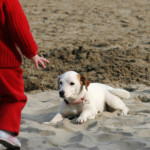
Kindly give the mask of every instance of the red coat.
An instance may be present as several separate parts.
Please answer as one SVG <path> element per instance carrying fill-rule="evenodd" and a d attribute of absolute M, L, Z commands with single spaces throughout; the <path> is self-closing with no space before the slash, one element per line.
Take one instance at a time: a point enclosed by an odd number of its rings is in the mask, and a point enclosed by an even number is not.
<path fill-rule="evenodd" d="M 37 46 L 30 31 L 29 25 L 26 17 L 18 0 L 0 0 L 0 67 L 15 67 L 20 66 L 22 61 L 20 53 L 18 51 L 16 46 L 18 46 L 20 49 L 23 55 L 24 55 L 28 58 L 30 58 L 37 54 L 38 47 Z"/>
<path fill-rule="evenodd" d="M 30 58 L 37 54 L 38 47 L 37 46 L 30 31 L 29 25 L 26 17 L 18 0 L 0 0 L 0 129 L 1 129 L 9 131 L 14 132 L 18 135 L 19 133 L 21 117 L 21 111 L 25 105 L 27 100 L 27 98 L 24 93 L 24 86 L 23 82 L 22 71 L 20 67 L 22 61 L 21 56 L 18 50 L 17 51 L 17 46 L 19 47 L 23 55 L 24 55 L 29 58 Z"/>

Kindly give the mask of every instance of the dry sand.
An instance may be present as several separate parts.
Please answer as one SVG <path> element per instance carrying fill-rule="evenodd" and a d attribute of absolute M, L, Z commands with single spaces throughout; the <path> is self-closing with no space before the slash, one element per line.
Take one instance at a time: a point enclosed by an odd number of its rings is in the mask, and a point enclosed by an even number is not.
<path fill-rule="evenodd" d="M 33 35 L 39 47 L 39 54 L 50 60 L 50 65 L 48 65 L 46 70 L 36 71 L 33 64 L 25 58 L 23 62 L 25 88 L 26 92 L 32 91 L 32 93 L 27 93 L 29 100 L 22 114 L 21 130 L 19 138 L 22 143 L 22 150 L 94 150 L 149 150 L 150 148 L 150 61 L 150 0 L 54 0 L 20 0 L 29 21 Z M 79 125 L 75 123 L 75 119 L 71 120 L 66 119 L 58 124 L 47 126 L 41 123 L 50 121 L 57 111 L 61 102 L 56 91 L 57 87 L 57 76 L 68 70 L 74 70 L 86 76 L 92 82 L 99 82 L 108 84 L 117 87 L 125 88 L 131 92 L 131 98 L 123 101 L 130 107 L 130 112 L 128 116 L 118 116 L 116 112 L 112 113 L 106 112 L 98 115 L 96 119 L 87 122 Z"/>
<path fill-rule="evenodd" d="M 100 114 L 94 119 L 82 124 L 76 124 L 75 119 L 71 120 L 65 119 L 61 122 L 55 125 L 43 125 L 42 123 L 46 121 L 50 121 L 57 111 L 62 100 L 58 96 L 58 91 L 49 91 L 43 92 L 36 94 L 28 94 L 29 101 L 26 107 L 23 112 L 22 117 L 21 130 L 19 139 L 21 140 L 23 146 L 22 150 L 89 150 L 149 150 L 150 148 L 150 88 L 146 87 L 143 85 L 137 85 L 130 87 L 131 93 L 131 98 L 128 100 L 124 100 L 130 109 L 130 112 L 128 116 L 118 116 L 116 111 L 115 113 L 105 112 Z"/>
<path fill-rule="evenodd" d="M 131 93 L 131 98 L 128 100 L 124 100 L 130 109 L 129 115 L 125 116 L 118 116 L 116 112 L 112 113 L 108 112 L 104 112 L 98 115 L 95 120 L 90 120 L 85 123 L 81 124 L 76 124 L 76 118 L 72 120 L 65 119 L 57 124 L 43 125 L 42 123 L 46 121 L 50 121 L 57 111 L 59 107 L 61 100 L 58 96 L 58 92 L 49 90 L 50 91 L 40 92 L 36 94 L 27 94 L 29 99 L 27 105 L 23 111 L 22 115 L 21 130 L 19 138 L 22 144 L 22 150 L 149 150 L 150 148 L 150 89 L 144 85 L 138 85 L 130 87 Z"/>

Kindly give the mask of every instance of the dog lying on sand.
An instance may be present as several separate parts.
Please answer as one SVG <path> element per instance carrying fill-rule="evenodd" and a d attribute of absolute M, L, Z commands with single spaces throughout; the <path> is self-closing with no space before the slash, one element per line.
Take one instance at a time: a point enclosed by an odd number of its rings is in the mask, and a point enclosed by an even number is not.
<path fill-rule="evenodd" d="M 127 91 L 122 89 L 116 88 L 111 87 L 107 85 L 98 83 L 91 83 L 83 76 L 73 71 L 68 71 L 61 75 L 58 79 L 59 95 L 63 100 L 59 111 L 50 122 L 45 123 L 45 124 L 52 123 L 56 123 L 62 120 L 66 117 L 70 116 L 74 116 L 74 117 L 78 116 L 77 120 L 77 123 L 83 123 L 87 121 L 89 119 L 94 119 L 97 114 L 98 113 L 103 112 L 105 109 L 106 104 L 115 110 L 119 110 L 121 111 L 121 115 L 127 115 L 129 108 L 125 105 L 121 99 L 122 98 L 128 99 L 130 97 L 130 93 Z"/>

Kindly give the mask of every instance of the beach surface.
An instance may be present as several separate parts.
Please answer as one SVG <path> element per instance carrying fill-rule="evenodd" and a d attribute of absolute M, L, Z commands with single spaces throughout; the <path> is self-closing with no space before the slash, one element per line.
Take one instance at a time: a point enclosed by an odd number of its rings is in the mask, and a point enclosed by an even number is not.
<path fill-rule="evenodd" d="M 98 82 L 107 84 L 118 87 L 124 87 L 129 84 L 144 84 L 150 87 L 150 11 L 150 0 L 80 0 L 31 0 L 33 1 L 25 0 L 20 0 L 30 25 L 31 30 L 39 48 L 39 55 L 43 56 L 48 59 L 50 63 L 45 70 L 36 71 L 34 65 L 28 60 L 24 58 L 23 64 L 25 88 L 26 91 L 40 90 L 57 89 L 57 83 L 56 81 L 58 76 L 66 71 L 73 70 L 87 77 L 92 82 Z"/>
<path fill-rule="evenodd" d="M 117 111 L 112 113 L 110 112 L 106 112 L 100 113 L 94 120 L 89 120 L 85 123 L 81 124 L 77 124 L 76 121 L 77 118 L 70 120 L 66 118 L 62 121 L 56 124 L 44 125 L 43 122 L 50 121 L 57 112 L 59 108 L 60 104 L 62 100 L 58 96 L 58 92 L 53 90 L 31 94 L 27 94 L 29 100 L 22 114 L 21 130 L 19 138 L 22 144 L 22 150 L 149 150 L 150 148 L 150 99 L 150 88 L 143 85 L 137 85 L 129 88 L 131 92 L 131 98 L 127 100 L 123 100 L 126 105 L 130 108 L 130 113 L 126 116 L 119 116 Z"/>
<path fill-rule="evenodd" d="M 31 31 L 39 48 L 39 55 L 47 58 L 50 62 L 46 69 L 36 70 L 33 63 L 24 57 L 22 67 L 24 71 L 23 75 L 25 86 L 25 91 L 28 97 L 28 102 L 22 113 L 22 118 L 19 139 L 22 144 L 22 150 L 150 150 L 150 0 L 58 0 L 20 0 L 21 4 L 30 24 Z M 80 124 L 75 123 L 77 118 L 70 120 L 66 118 L 62 121 L 56 124 L 44 125 L 43 122 L 47 122 L 51 120 L 58 111 L 62 99 L 59 98 L 57 88 L 57 77 L 68 70 L 73 70 L 87 77 L 90 82 L 96 82 L 108 84 L 114 87 L 126 89 L 131 93 L 131 98 L 127 100 L 123 100 L 125 104 L 129 107 L 130 111 L 127 116 L 119 116 L 117 111 L 112 113 L 108 112 L 99 113 L 94 120 L 88 120 L 86 123 Z M 0 149 L 4 150 L 4 147 L 0 147 Z"/>
<path fill-rule="evenodd" d="M 72 120 L 67 119 L 67 118 L 57 124 L 45 125 L 43 123 L 51 120 L 57 112 L 61 103 L 62 99 L 58 98 L 58 91 L 51 91 L 40 92 L 36 94 L 28 94 L 29 101 L 23 112 L 22 117 L 21 130 L 19 138 L 22 143 L 22 149 L 25 150 L 89 150 L 139 150 L 149 150 L 150 148 L 150 88 L 143 85 L 137 85 L 128 88 L 131 92 L 131 98 L 123 102 L 129 107 L 130 111 L 127 116 L 118 116 L 118 112 L 105 112 L 101 113 L 93 120 L 89 120 L 85 123 L 81 124 L 76 124 L 76 117 Z"/>

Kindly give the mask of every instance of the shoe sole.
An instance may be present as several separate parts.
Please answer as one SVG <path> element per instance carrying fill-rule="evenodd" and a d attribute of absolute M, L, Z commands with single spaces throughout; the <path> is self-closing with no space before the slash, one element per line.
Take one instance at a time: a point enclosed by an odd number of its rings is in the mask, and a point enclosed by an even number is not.
<path fill-rule="evenodd" d="M 5 140 L 1 139 L 0 140 L 0 144 L 1 144 L 6 147 L 10 149 L 20 150 L 21 147 L 13 145 L 13 144 Z"/>

